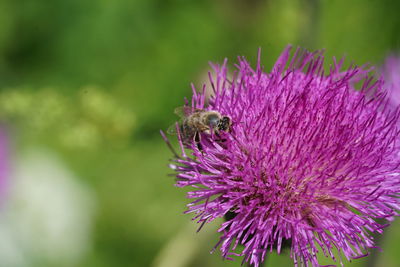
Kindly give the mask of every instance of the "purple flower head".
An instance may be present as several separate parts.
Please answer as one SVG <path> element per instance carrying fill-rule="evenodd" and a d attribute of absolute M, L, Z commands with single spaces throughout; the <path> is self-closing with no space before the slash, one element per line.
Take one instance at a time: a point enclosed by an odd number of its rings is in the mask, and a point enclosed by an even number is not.
<path fill-rule="evenodd" d="M 388 92 L 388 96 L 390 103 L 393 108 L 395 108 L 400 105 L 400 57 L 392 55 L 387 58 L 383 66 L 382 71 L 385 81 L 385 86 Z"/>
<path fill-rule="evenodd" d="M 213 95 L 206 104 L 204 90 L 201 94 L 194 90 L 190 108 L 193 112 L 201 110 L 216 111 L 232 120 L 230 127 L 227 131 L 199 131 L 199 139 L 193 138 L 191 142 L 183 142 L 181 127 L 177 127 L 182 154 L 176 156 L 171 166 L 177 174 L 177 186 L 193 188 L 187 195 L 191 200 L 187 212 L 196 214 L 194 218 L 201 226 L 218 218 L 229 217 L 219 228 L 220 240 L 215 247 L 219 247 L 224 258 L 230 259 L 232 255 L 243 256 L 243 261 L 258 266 L 274 248 L 280 254 L 283 241 L 290 240 L 290 256 L 296 265 L 319 266 L 316 254 L 320 252 L 343 265 L 342 255 L 349 260 L 368 255 L 368 248 L 375 247 L 371 232 L 382 233 L 384 226 L 377 223 L 375 219 L 382 218 L 391 221 L 399 209 L 400 178 L 399 173 L 400 160 L 397 155 L 399 132 L 397 128 L 398 110 L 387 112 L 383 82 L 367 77 L 368 71 L 358 67 L 352 67 L 344 71 L 340 70 L 342 63 L 334 61 L 328 74 L 324 73 L 322 52 L 310 53 L 298 49 L 290 59 L 288 46 L 279 58 L 270 73 L 264 72 L 259 59 L 255 70 L 241 57 L 230 79 L 225 61 L 222 66 L 213 65 L 217 78 L 210 77 Z M 358 91 L 352 89 L 355 82 L 361 82 L 362 88 Z M 334 255 L 335 250 L 339 251 L 339 260 Z"/>

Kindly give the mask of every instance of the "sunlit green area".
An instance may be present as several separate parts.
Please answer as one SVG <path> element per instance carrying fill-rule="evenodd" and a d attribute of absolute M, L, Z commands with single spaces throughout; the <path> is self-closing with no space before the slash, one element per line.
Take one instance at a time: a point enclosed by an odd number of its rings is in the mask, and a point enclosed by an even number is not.
<path fill-rule="evenodd" d="M 0 119 L 10 141 L 11 168 L 8 195 L 4 197 L 3 214 L 0 230 L 0 266 L 147 266 L 162 267 L 241 266 L 240 257 L 233 262 L 221 259 L 218 250 L 213 254 L 209 253 L 218 240 L 217 229 L 218 223 L 207 226 L 199 233 L 190 215 L 183 215 L 187 202 L 184 189 L 176 188 L 167 165 L 171 154 L 159 134 L 160 129 L 166 129 L 177 119 L 173 113 L 175 107 L 183 105 L 183 97 L 190 97 L 190 82 L 200 87 L 207 77 L 210 62 L 221 62 L 227 57 L 232 64 L 239 54 L 255 63 L 258 48 L 262 48 L 262 61 L 268 70 L 287 44 L 304 47 L 310 50 L 325 49 L 327 58 L 346 56 L 346 62 L 381 64 L 386 56 L 400 49 L 400 2 L 393 1 L 337 0 L 249 0 L 188 1 L 178 0 L 128 0 L 112 1 L 77 0 L 29 1 L 2 0 L 0 4 Z M 396 221 L 382 241 L 383 252 L 363 259 L 355 260 L 345 266 L 367 266 L 369 258 L 377 264 L 368 266 L 398 266 L 400 224 Z M 279 256 L 271 253 L 265 266 L 292 266 L 288 251 Z M 333 262 L 321 258 L 321 263 L 329 265 Z"/>

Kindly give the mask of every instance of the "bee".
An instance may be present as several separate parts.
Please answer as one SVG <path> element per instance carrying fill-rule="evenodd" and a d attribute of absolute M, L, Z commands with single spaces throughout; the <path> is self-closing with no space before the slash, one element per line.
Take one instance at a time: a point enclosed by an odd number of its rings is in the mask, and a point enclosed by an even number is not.
<path fill-rule="evenodd" d="M 191 107 L 186 106 L 176 108 L 174 113 L 181 117 L 181 120 L 179 124 L 179 133 L 183 143 L 184 144 L 188 145 L 195 141 L 199 148 L 201 148 L 200 143 L 200 139 L 201 133 L 212 134 L 219 136 L 220 131 L 229 132 L 231 125 L 231 119 L 227 116 L 222 116 L 218 111 L 210 110 L 195 109 Z M 168 133 L 173 134 L 177 134 L 176 125 L 173 125 L 168 129 Z"/>

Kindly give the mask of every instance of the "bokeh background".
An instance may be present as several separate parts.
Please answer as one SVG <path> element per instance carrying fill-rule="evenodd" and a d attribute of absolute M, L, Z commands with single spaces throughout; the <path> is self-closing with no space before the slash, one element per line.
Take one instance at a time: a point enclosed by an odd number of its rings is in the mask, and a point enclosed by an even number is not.
<path fill-rule="evenodd" d="M 214 232 L 219 222 L 208 226 L 196 234 L 197 225 L 190 220 L 191 216 L 182 214 L 188 201 L 185 197 L 185 190 L 176 188 L 167 166 L 171 154 L 159 135 L 159 129 L 166 129 L 177 119 L 173 113 L 175 107 L 183 105 L 183 97 L 190 97 L 190 83 L 201 86 L 209 69 L 208 61 L 222 62 L 225 57 L 232 63 L 239 54 L 255 63 L 257 48 L 262 47 L 262 61 L 268 70 L 288 43 L 311 50 L 326 49 L 327 58 L 346 56 L 346 63 L 381 65 L 386 56 L 400 49 L 400 1 L 373 0 L 213 0 L 199 1 L 177 0 L 122 0 L 118 1 L 96 0 L 0 0 L 0 149 L 0 266 L 151 266 L 155 267 L 240 266 L 241 258 L 233 262 L 221 260 L 219 253 L 208 254 L 219 238 Z M 380 242 L 383 252 L 365 259 L 355 260 L 345 266 L 399 266 L 400 224 L 396 221 Z M 271 255 L 266 266 L 292 266 L 290 258 L 285 252 L 283 256 Z M 332 263 L 322 259 L 322 263 Z"/>

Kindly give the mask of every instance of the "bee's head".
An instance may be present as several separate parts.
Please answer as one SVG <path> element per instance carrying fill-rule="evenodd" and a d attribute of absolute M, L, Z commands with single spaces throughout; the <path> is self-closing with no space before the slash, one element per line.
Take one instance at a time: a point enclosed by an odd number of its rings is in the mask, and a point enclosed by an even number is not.
<path fill-rule="evenodd" d="M 229 117 L 225 116 L 223 117 L 219 120 L 218 127 L 218 129 L 221 131 L 228 131 L 231 124 L 231 119 Z"/>

